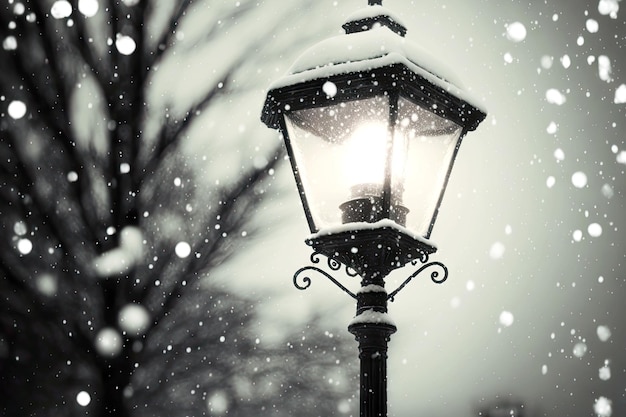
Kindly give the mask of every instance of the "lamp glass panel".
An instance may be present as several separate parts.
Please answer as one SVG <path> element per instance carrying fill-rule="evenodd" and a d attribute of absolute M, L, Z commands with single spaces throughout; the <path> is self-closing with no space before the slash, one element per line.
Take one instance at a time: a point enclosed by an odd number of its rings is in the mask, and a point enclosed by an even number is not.
<path fill-rule="evenodd" d="M 302 109 L 288 112 L 285 117 L 290 144 L 314 225 L 312 232 L 342 224 L 345 220 L 340 206 L 349 200 L 359 196 L 363 193 L 374 196 L 381 196 L 385 177 L 388 150 L 390 149 L 389 102 L 387 96 L 383 95 L 364 99 L 345 102 L 323 107 Z"/>
<path fill-rule="evenodd" d="M 392 174 L 391 178 L 392 192 L 392 204 L 398 204 L 407 208 L 406 227 L 418 235 L 429 238 L 430 231 L 446 181 L 447 176 L 462 132 L 462 127 L 449 120 L 439 116 L 400 96 L 398 103 L 398 115 L 394 128 L 392 155 Z"/>

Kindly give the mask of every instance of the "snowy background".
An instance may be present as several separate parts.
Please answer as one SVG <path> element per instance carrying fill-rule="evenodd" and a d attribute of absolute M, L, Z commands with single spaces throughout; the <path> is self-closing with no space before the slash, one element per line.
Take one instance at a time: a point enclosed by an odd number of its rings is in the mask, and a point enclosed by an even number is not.
<path fill-rule="evenodd" d="M 398 328 L 389 350 L 389 408 L 391 416 L 470 416 L 495 404 L 522 403 L 527 416 L 622 416 L 626 414 L 626 329 L 623 322 L 626 278 L 626 6 L 618 0 L 515 2 L 491 0 L 410 1 L 385 0 L 384 5 L 401 17 L 408 30 L 407 38 L 423 46 L 454 70 L 490 113 L 481 126 L 464 140 L 432 236 L 440 249 L 432 259 L 446 263 L 451 277 L 441 286 L 426 278 L 412 281 L 389 307 Z M 232 65 L 237 68 L 221 101 L 200 113 L 187 133 L 181 159 L 166 167 L 165 180 L 151 189 L 163 204 L 176 200 L 175 209 L 150 212 L 145 221 L 152 229 L 147 232 L 128 226 L 119 232 L 119 245 L 101 255 L 121 255 L 113 262 L 96 256 L 92 265 L 98 277 L 127 272 L 136 266 L 151 270 L 138 275 L 149 283 L 160 267 L 176 274 L 199 253 L 189 243 L 202 243 L 203 236 L 186 234 L 197 219 L 215 212 L 215 207 L 198 207 L 189 195 L 234 182 L 246 164 L 262 169 L 278 136 L 258 120 L 268 85 L 284 74 L 305 47 L 339 33 L 346 17 L 366 5 L 364 0 L 266 1 L 255 3 L 254 13 L 238 13 L 236 9 L 254 2 L 219 1 L 196 8 L 170 40 L 174 46 L 158 69 L 152 68 L 145 136 L 155 133 L 161 119 L 182 120 L 188 102 L 197 101 L 209 85 L 219 90 L 223 73 Z M 249 339 L 263 344 L 282 339 L 295 328 L 306 332 L 313 317 L 323 329 L 345 328 L 354 314 L 353 301 L 321 278 L 303 293 L 292 287 L 292 273 L 309 262 L 309 248 L 303 243 L 308 231 L 287 161 L 272 170 L 272 187 L 262 189 L 268 196 L 261 207 L 254 207 L 255 226 L 263 233 L 241 233 L 231 261 L 211 270 L 210 279 L 224 290 L 260 298 L 261 315 Z M 85 132 L 94 125 L 106 131 L 92 110 L 105 100 L 92 94 L 88 79 L 74 101 L 75 130 Z M 122 352 L 119 331 L 141 333 L 150 320 L 146 310 L 130 306 L 111 338 L 99 338 L 114 343 L 99 348 Z M 10 224 L 12 251 L 29 260 L 39 253 L 32 226 L 17 221 Z M 1 96 L 9 118 L 21 124 L 34 110 L 9 94 Z M 72 399 L 48 399 L 54 405 L 77 402 L 81 407 L 98 403 L 98 389 L 82 385 Z M 140 46 L 130 36 L 119 36 L 107 46 L 130 58 Z M 166 339 L 178 325 L 166 323 L 155 350 L 158 362 L 173 348 Z M 45 297 L 64 289 L 51 275 L 41 274 L 36 286 Z M 81 14 L 98 22 L 104 9 L 96 0 L 83 0 Z M 78 13 L 59 0 L 50 17 L 62 22 Z M 23 38 L 1 34 L 4 51 L 19 49 Z M 134 253 L 138 240 L 160 238 L 159 244 Z M 412 272 L 407 268 L 391 275 L 389 289 Z M 5 13 L 25 14 L 20 2 L 9 0 Z M 14 360 L 2 338 L 0 360 Z M 344 401 L 337 409 L 338 416 L 351 411 Z M 141 265 L 141 259 L 154 253 L 154 264 Z M 341 281 L 353 289 L 359 283 L 345 276 Z M 125 174 L 136 169 L 124 162 L 118 167 Z M 77 172 L 69 171 L 66 182 L 77 182 Z M 357 352 L 349 335 L 341 340 Z M 105 331 L 88 321 L 90 332 Z M 79 246 L 81 236 L 72 236 L 69 242 Z M 212 408 L 210 392 L 201 399 Z M 124 0 L 125 7 L 135 7 L 138 1 Z M 154 400 L 154 386 L 143 395 Z M 100 136 L 92 137 L 97 155 Z M 219 336 L 220 343 L 234 338 Z"/>
<path fill-rule="evenodd" d="M 389 308 L 399 329 L 390 342 L 389 398 L 391 415 L 469 415 L 495 402 L 522 402 L 528 415 L 564 416 L 623 415 L 626 411 L 626 330 L 623 325 L 626 276 L 626 112 L 626 14 L 625 5 L 616 1 L 563 1 L 527 2 L 463 1 L 427 2 L 388 0 L 383 4 L 404 18 L 409 39 L 427 48 L 453 69 L 490 111 L 487 120 L 464 140 L 432 237 L 440 249 L 434 258 L 448 264 L 451 278 L 439 287 L 426 279 L 412 282 Z M 258 246 L 250 249 L 244 270 L 252 267 L 258 272 L 242 285 L 261 288 L 276 286 L 277 294 L 264 304 L 276 320 L 297 320 L 308 313 L 323 311 L 329 323 L 348 322 L 353 314 L 351 301 L 322 278 L 303 294 L 290 287 L 291 273 L 308 262 L 308 247 L 300 243 L 308 232 L 294 185 L 280 206 L 295 217 L 288 228 L 283 217 Z M 317 29 L 330 20 L 338 29 L 345 18 L 365 2 L 329 2 L 321 13 L 309 17 L 311 24 L 298 26 L 297 30 L 316 31 L 319 41 L 336 33 Z M 285 66 L 297 58 L 297 51 L 284 57 Z M 394 275 L 398 281 L 408 270 Z"/>

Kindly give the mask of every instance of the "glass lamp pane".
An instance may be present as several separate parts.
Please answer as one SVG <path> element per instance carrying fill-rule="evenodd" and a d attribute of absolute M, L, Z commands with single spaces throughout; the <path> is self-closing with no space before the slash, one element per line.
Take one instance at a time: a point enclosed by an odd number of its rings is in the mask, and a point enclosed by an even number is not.
<path fill-rule="evenodd" d="M 381 197 L 384 180 L 387 150 L 390 142 L 389 127 L 389 102 L 387 96 L 376 96 L 371 98 L 346 102 L 324 107 L 290 111 L 285 117 L 290 143 L 314 224 L 314 232 L 356 219 L 347 219 L 345 203 L 361 196 Z"/>
<path fill-rule="evenodd" d="M 455 123 L 432 113 L 406 99 L 400 97 L 398 104 L 398 116 L 394 130 L 394 137 L 392 155 L 392 205 L 394 200 L 409 210 L 406 216 L 406 227 L 417 234 L 429 238 L 430 232 L 451 164 L 463 129 Z M 406 158 L 399 157 L 406 154 Z"/>

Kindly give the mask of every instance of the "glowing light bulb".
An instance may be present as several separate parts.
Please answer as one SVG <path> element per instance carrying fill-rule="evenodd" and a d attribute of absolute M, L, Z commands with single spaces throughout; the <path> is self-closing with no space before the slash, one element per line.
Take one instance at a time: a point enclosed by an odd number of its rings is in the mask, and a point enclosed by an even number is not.
<path fill-rule="evenodd" d="M 408 209 L 402 206 L 404 168 L 406 157 L 406 138 L 402 135 L 395 135 L 392 143 L 386 124 L 379 122 L 368 122 L 359 126 L 345 144 L 346 158 L 347 162 L 344 167 L 344 174 L 350 187 L 350 200 L 341 205 L 343 223 L 363 221 L 370 222 L 375 222 L 387 217 L 404 226 Z M 385 190 L 387 177 L 391 180 L 391 190 Z"/>
<path fill-rule="evenodd" d="M 356 186 L 364 184 L 377 185 L 382 188 L 385 174 L 386 155 L 389 144 L 387 127 L 383 123 L 377 122 L 369 122 L 358 126 L 346 144 L 347 162 L 344 168 L 344 174 L 351 185 Z"/>

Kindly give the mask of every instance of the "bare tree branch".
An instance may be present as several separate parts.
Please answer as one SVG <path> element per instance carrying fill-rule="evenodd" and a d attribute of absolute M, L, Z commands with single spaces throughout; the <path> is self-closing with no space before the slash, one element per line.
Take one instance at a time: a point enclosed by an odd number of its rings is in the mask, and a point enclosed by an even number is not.
<path fill-rule="evenodd" d="M 251 415 L 266 407 L 269 416 L 275 396 L 289 391 L 293 398 L 283 413 L 291 415 L 307 386 L 336 401 L 345 391 L 328 389 L 314 367 L 302 369 L 280 361 L 281 355 L 296 363 L 318 348 L 325 353 L 334 342 L 292 347 L 287 351 L 257 343 L 255 324 L 259 321 L 254 300 L 232 293 L 206 277 L 210 271 L 236 258 L 243 231 L 255 230 L 255 209 L 265 202 L 273 171 L 283 154 L 282 146 L 269 147 L 264 165 L 246 158 L 232 178 L 199 179 L 183 139 L 193 134 L 201 115 L 211 115 L 211 108 L 224 105 L 253 84 L 242 83 L 239 78 L 259 61 L 252 52 L 263 47 L 264 37 L 276 28 L 270 23 L 256 36 L 232 46 L 221 29 L 232 23 L 234 30 L 249 30 L 235 25 L 250 25 L 256 13 L 269 10 L 270 5 L 244 2 L 241 7 L 192 8 L 211 22 L 204 33 L 189 43 L 192 49 L 175 36 L 191 19 L 192 7 L 196 2 L 183 0 L 169 6 L 146 0 L 133 5 L 131 1 L 101 0 L 96 16 L 83 15 L 78 0 L 70 0 L 73 8 L 65 11 L 66 3 L 51 0 L 23 0 L 22 6 L 0 7 L 0 26 L 8 27 L 13 38 L 0 49 L 0 415 L 41 415 L 51 408 L 66 416 L 205 415 L 211 394 L 221 393 L 229 398 L 229 416 Z M 150 118 L 168 103 L 158 93 L 166 90 L 168 80 L 155 76 L 154 66 L 164 67 L 209 42 L 228 45 L 233 54 L 220 63 L 198 99 L 172 94 L 171 108 L 188 110 L 167 120 Z M 75 403 L 76 392 L 90 391 L 91 401 L 86 409 Z M 182 256 L 173 249 L 183 239 L 189 244 L 190 256 Z M 186 187 L 172 185 L 175 174 L 187 178 Z M 134 40 L 134 51 L 117 42 L 127 36 Z M 318 409 L 329 415 L 335 409 L 333 402 Z M 222 148 L 236 155 L 235 140 Z M 202 210 L 187 210 L 186 205 L 206 204 Z M 319 361 L 319 369 L 329 369 L 333 362 Z M 213 184 L 208 189 L 195 188 L 197 182 Z M 23 107 L 28 111 L 9 111 L 9 106 Z M 146 322 L 133 329 L 132 319 Z"/>
<path fill-rule="evenodd" d="M 171 16 L 168 24 L 158 39 L 155 45 L 155 49 L 146 54 L 146 68 L 152 68 L 162 57 L 164 53 L 171 44 L 174 37 L 176 28 L 179 27 L 180 22 L 190 7 L 193 3 L 193 0 L 180 0 L 175 11 Z"/>
<path fill-rule="evenodd" d="M 108 79 L 109 81 L 112 75 L 106 65 L 102 65 L 103 57 L 99 56 L 96 50 L 91 43 L 93 41 L 88 34 L 86 25 L 87 21 L 87 17 L 79 13 L 74 17 L 75 29 L 71 31 L 67 31 L 67 36 L 72 36 L 73 41 L 69 44 L 75 48 L 90 70 L 102 91 L 106 91 Z M 78 10 L 78 0 L 72 0 L 72 6 L 74 10 Z M 108 59 L 105 55 L 104 60 Z"/>

